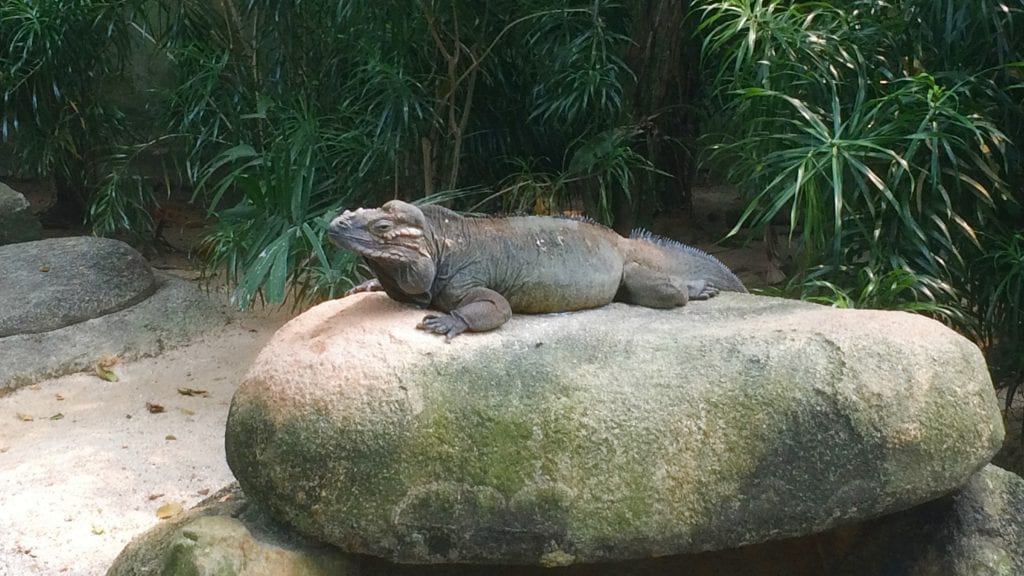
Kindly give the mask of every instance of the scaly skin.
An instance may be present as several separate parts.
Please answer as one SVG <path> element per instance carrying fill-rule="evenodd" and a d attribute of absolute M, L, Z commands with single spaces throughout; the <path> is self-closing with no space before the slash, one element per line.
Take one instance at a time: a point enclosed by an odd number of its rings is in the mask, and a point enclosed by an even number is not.
<path fill-rule="evenodd" d="M 357 287 L 353 291 L 383 290 L 393 299 L 443 312 L 427 315 L 417 327 L 452 338 L 466 331 L 488 331 L 503 325 L 514 313 L 549 313 L 593 308 L 617 301 L 657 308 L 683 306 L 690 300 L 704 300 L 724 291 L 747 292 L 737 277 L 715 258 L 688 246 L 640 232 L 627 239 L 602 226 L 576 220 L 546 217 L 468 218 L 438 206 L 417 207 L 395 199 L 378 208 L 344 212 L 330 223 L 329 235 L 334 244 L 363 256 L 376 278 Z"/>

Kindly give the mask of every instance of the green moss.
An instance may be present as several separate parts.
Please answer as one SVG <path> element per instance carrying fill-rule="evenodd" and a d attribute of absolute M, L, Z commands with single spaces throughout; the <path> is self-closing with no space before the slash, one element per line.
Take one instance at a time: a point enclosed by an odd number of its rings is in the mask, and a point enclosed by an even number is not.
<path fill-rule="evenodd" d="M 412 486 L 439 477 L 473 486 L 487 486 L 510 498 L 539 477 L 554 475 L 559 457 L 572 453 L 578 446 L 580 430 L 576 424 L 570 399 L 573 393 L 542 363 L 528 361 L 514 367 L 467 359 L 440 367 L 443 373 L 435 372 L 414 377 L 424 394 L 424 411 L 416 416 L 403 457 L 414 465 L 406 467 L 407 480 Z"/>
<path fill-rule="evenodd" d="M 197 561 L 195 543 L 191 542 L 177 542 L 171 548 L 167 556 L 160 573 L 161 576 L 237 576 L 237 571 L 229 560 L 222 560 L 215 569 L 200 569 L 201 563 Z"/>

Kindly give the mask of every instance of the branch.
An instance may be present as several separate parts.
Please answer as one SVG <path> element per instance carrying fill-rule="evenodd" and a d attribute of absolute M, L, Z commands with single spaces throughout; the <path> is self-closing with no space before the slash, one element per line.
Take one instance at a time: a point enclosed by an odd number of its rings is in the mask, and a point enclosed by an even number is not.
<path fill-rule="evenodd" d="M 473 73 L 496 46 L 503 36 L 509 32 L 514 27 L 526 21 L 539 17 L 557 13 L 591 13 L 590 9 L 580 8 L 572 9 L 548 10 L 531 14 L 518 18 L 507 25 L 498 33 L 479 58 L 473 58 L 474 62 L 467 69 L 455 82 L 451 87 L 451 91 L 454 91 L 456 86 L 462 82 L 469 74 Z"/>

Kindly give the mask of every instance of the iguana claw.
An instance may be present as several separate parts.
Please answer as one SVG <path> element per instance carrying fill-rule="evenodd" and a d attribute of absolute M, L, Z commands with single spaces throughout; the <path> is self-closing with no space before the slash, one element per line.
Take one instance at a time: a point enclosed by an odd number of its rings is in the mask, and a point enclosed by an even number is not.
<path fill-rule="evenodd" d="M 383 291 L 383 288 L 380 283 L 376 278 L 372 278 L 352 287 L 352 288 L 344 293 L 343 297 L 347 297 L 359 293 L 366 292 Z"/>
<path fill-rule="evenodd" d="M 419 329 L 438 334 L 442 334 L 446 336 L 446 340 L 449 341 L 460 334 L 467 330 L 468 326 L 464 321 L 457 317 L 450 314 L 438 315 L 428 313 L 416 327 Z"/>
<path fill-rule="evenodd" d="M 719 289 L 703 280 L 698 280 L 687 283 L 687 287 L 689 293 L 688 300 L 705 300 L 718 295 L 720 291 Z"/>

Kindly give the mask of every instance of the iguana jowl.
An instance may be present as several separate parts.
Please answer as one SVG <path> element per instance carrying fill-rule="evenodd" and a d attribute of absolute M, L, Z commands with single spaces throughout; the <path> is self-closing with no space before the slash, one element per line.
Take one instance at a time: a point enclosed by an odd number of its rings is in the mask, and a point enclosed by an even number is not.
<path fill-rule="evenodd" d="M 335 244 L 363 256 L 376 278 L 353 291 L 384 290 L 392 299 L 434 309 L 445 314 L 428 314 L 417 327 L 452 338 L 465 331 L 488 331 L 503 325 L 514 313 L 549 313 L 593 308 L 617 301 L 655 308 L 672 308 L 716 295 L 720 290 L 747 292 L 740 280 L 717 259 L 697 249 L 639 231 L 628 239 L 603 226 L 577 220 L 548 217 L 470 218 L 438 206 L 418 207 L 395 199 L 378 208 L 344 212 L 330 223 L 329 236 Z"/>

